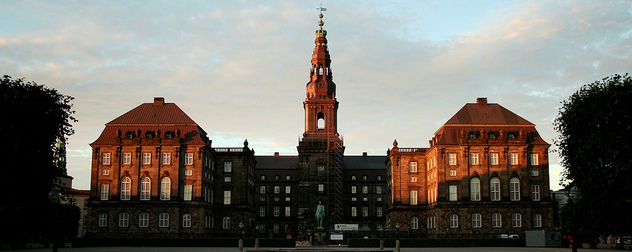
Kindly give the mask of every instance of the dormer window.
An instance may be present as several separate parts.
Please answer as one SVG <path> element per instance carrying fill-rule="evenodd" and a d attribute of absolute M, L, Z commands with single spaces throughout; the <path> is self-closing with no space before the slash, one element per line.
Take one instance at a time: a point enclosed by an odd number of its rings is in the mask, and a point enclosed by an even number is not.
<path fill-rule="evenodd" d="M 134 138 L 134 133 L 131 131 L 127 131 L 125 137 L 126 139 L 130 139 Z"/>
<path fill-rule="evenodd" d="M 488 134 L 489 139 L 494 139 L 496 138 L 498 133 L 496 132 L 490 131 Z"/>
<path fill-rule="evenodd" d="M 151 131 L 147 131 L 145 134 L 145 138 L 153 138 L 155 137 L 155 133 Z"/>
<path fill-rule="evenodd" d="M 166 131 L 165 133 L 165 137 L 166 139 L 170 139 L 173 138 L 173 132 L 171 131 Z"/>
<path fill-rule="evenodd" d="M 469 139 L 476 139 L 477 137 L 477 135 L 475 131 L 470 131 L 468 135 L 469 137 Z"/>

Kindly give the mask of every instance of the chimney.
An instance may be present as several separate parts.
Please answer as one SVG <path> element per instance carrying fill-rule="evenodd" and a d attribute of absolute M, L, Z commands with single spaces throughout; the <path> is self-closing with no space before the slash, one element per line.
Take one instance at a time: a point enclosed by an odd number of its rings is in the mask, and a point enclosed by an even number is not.
<path fill-rule="evenodd" d="M 164 105 L 164 98 L 162 97 L 155 97 L 154 100 L 154 106 L 160 106 Z"/>
<path fill-rule="evenodd" d="M 477 98 L 477 105 L 483 106 L 487 106 L 487 98 Z"/>
<path fill-rule="evenodd" d="M 277 158 L 279 157 L 279 152 L 274 152 L 274 157 Z"/>
<path fill-rule="evenodd" d="M 363 152 L 363 157 L 367 157 L 367 152 Z"/>

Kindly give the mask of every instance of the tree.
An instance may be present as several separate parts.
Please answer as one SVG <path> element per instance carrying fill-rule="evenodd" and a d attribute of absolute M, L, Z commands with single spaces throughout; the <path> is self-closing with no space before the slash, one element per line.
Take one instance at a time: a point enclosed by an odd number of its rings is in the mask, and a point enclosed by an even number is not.
<path fill-rule="evenodd" d="M 613 75 L 583 86 L 563 102 L 554 126 L 561 135 L 555 140 L 564 168 L 562 185 L 569 190 L 575 186 L 581 193 L 581 200 L 573 205 L 578 217 L 572 219 L 579 220 L 571 226 L 585 238 L 594 238 L 594 234 L 609 234 L 620 236 L 632 234 L 632 157 L 632 78 L 627 74 L 623 76 Z"/>
<path fill-rule="evenodd" d="M 73 97 L 61 94 L 56 90 L 31 82 L 26 82 L 22 79 L 14 79 L 6 75 L 0 81 L 0 147 L 0 193 L 0 233 L 7 234 L 2 236 L 2 243 L 9 241 L 14 244 L 22 243 L 34 236 L 39 235 L 47 229 L 49 212 L 52 210 L 48 194 L 52 187 L 54 178 L 59 172 L 54 164 L 55 146 L 58 139 L 64 140 L 73 133 L 71 122 L 76 122 L 71 102 Z"/>

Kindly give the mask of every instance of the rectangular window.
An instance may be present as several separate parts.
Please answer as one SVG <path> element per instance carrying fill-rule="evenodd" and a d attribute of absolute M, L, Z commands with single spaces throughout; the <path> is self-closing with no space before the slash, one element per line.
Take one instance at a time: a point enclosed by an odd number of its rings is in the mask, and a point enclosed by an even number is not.
<path fill-rule="evenodd" d="M 323 193 L 324 191 L 324 184 L 318 184 L 318 191 L 319 193 Z"/>
<path fill-rule="evenodd" d="M 291 215 L 291 208 L 290 206 L 286 206 L 285 209 L 285 217 L 290 217 Z"/>
<path fill-rule="evenodd" d="M 109 184 L 102 184 L 100 189 L 101 189 L 100 195 L 100 199 L 103 200 L 108 200 L 109 198 Z"/>
<path fill-rule="evenodd" d="M 279 217 L 280 213 L 280 207 L 278 206 L 276 206 L 272 209 L 274 209 L 274 217 Z"/>
<path fill-rule="evenodd" d="M 454 214 L 451 214 L 449 217 L 449 224 L 450 228 L 458 228 L 458 215 Z"/>
<path fill-rule="evenodd" d="M 109 170 L 108 169 L 104 169 L 103 171 L 102 169 L 102 175 L 106 176 L 109 175 Z"/>
<path fill-rule="evenodd" d="M 356 194 L 357 192 L 357 187 L 355 186 L 351 186 L 351 192 L 352 194 Z"/>
<path fill-rule="evenodd" d="M 161 213 L 159 216 L 159 227 L 168 227 L 169 225 L 169 214 L 165 213 Z"/>
<path fill-rule="evenodd" d="M 231 192 L 230 190 L 226 190 L 225 192 L 224 190 L 224 205 L 230 205 L 231 203 Z"/>
<path fill-rule="evenodd" d="M 151 153 L 143 153 L 142 156 L 142 164 L 147 165 L 151 164 Z"/>
<path fill-rule="evenodd" d="M 521 214 L 517 213 L 513 213 L 512 216 L 512 227 L 522 227 L 522 225 Z"/>
<path fill-rule="evenodd" d="M 325 166 L 323 165 L 318 165 L 317 168 L 318 174 L 321 175 L 325 173 Z"/>
<path fill-rule="evenodd" d="M 285 192 L 286 194 L 290 194 L 291 192 L 291 186 L 285 186 Z"/>
<path fill-rule="evenodd" d="M 100 213 L 99 216 L 99 221 L 98 226 L 101 227 L 106 227 L 107 225 L 107 214 L 105 213 Z"/>
<path fill-rule="evenodd" d="M 418 191 L 411 190 L 410 193 L 410 205 L 417 205 L 418 203 Z"/>
<path fill-rule="evenodd" d="M 357 217 L 357 207 L 351 207 L 351 216 L 353 217 Z"/>
<path fill-rule="evenodd" d="M 515 177 L 510 179 L 510 200 L 515 201 L 519 201 L 520 199 L 520 192 L 519 179 Z"/>
<path fill-rule="evenodd" d="M 542 227 L 542 218 L 540 214 L 534 214 L 533 217 L 533 226 L 536 227 Z"/>
<path fill-rule="evenodd" d="M 102 153 L 102 164 L 105 165 L 110 165 L 111 163 L 111 153 Z"/>
<path fill-rule="evenodd" d="M 139 227 L 148 227 L 149 225 L 149 214 L 147 213 L 141 213 L 139 216 Z"/>
<path fill-rule="evenodd" d="M 472 215 L 472 228 L 481 228 L 482 226 L 482 218 L 481 214 L 477 213 L 476 213 Z"/>
<path fill-rule="evenodd" d="M 162 153 L 162 164 L 171 164 L 171 153 Z"/>
<path fill-rule="evenodd" d="M 376 186 L 376 194 L 382 194 L 382 186 Z"/>
<path fill-rule="evenodd" d="M 531 170 L 531 176 L 534 177 L 540 176 L 539 175 L 539 171 L 537 170 Z"/>
<path fill-rule="evenodd" d="M 274 186 L 274 194 L 279 194 L 280 192 L 280 186 Z"/>
<path fill-rule="evenodd" d="M 273 227 L 274 234 L 275 233 L 279 233 L 280 229 L 280 225 L 277 223 L 275 223 Z"/>
<path fill-rule="evenodd" d="M 260 193 L 261 194 L 265 194 L 266 192 L 266 186 L 260 186 L 260 191 L 259 189 Z"/>
<path fill-rule="evenodd" d="M 413 229 L 418 229 L 419 227 L 419 219 L 416 217 L 412 217 L 410 221 L 410 228 Z"/>
<path fill-rule="evenodd" d="M 530 154 L 530 161 L 531 165 L 539 165 L 538 154 Z"/>
<path fill-rule="evenodd" d="M 410 177 L 410 182 L 414 183 L 417 182 L 417 177 Z"/>
<path fill-rule="evenodd" d="M 231 221 L 230 217 L 224 217 L 222 221 L 222 228 L 225 229 L 230 229 L 231 225 Z"/>
<path fill-rule="evenodd" d="M 357 201 L 357 198 L 355 197 L 351 197 L 351 201 L 353 202 Z"/>
<path fill-rule="evenodd" d="M 192 170 L 188 169 L 186 170 L 185 171 L 185 176 L 192 176 L 193 172 Z"/>
<path fill-rule="evenodd" d="M 123 153 L 123 164 L 131 164 L 131 153 Z"/>
<path fill-rule="evenodd" d="M 498 153 L 490 153 L 490 164 L 493 165 L 498 165 L 499 163 L 499 158 L 497 157 L 499 157 Z"/>
<path fill-rule="evenodd" d="M 183 227 L 191 227 L 192 221 L 192 215 L 190 214 L 185 214 L 183 215 L 183 219 L 182 223 Z"/>
<path fill-rule="evenodd" d="M 540 186 L 538 185 L 533 185 L 531 186 L 532 190 L 532 200 L 535 201 L 540 201 Z"/>
<path fill-rule="evenodd" d="M 455 153 L 449 153 L 448 155 L 448 159 L 449 165 L 457 165 L 457 154 Z"/>
<path fill-rule="evenodd" d="M 364 194 L 368 194 L 368 186 L 362 186 L 362 193 Z"/>
<path fill-rule="evenodd" d="M 500 201 L 500 183 L 498 178 L 492 178 L 490 181 L 490 199 L 493 201 Z"/>
<path fill-rule="evenodd" d="M 457 175 L 457 171 L 455 170 L 449 170 L 449 176 L 454 177 Z"/>
<path fill-rule="evenodd" d="M 510 153 L 510 165 L 518 165 L 519 162 L 518 157 L 518 153 Z"/>
<path fill-rule="evenodd" d="M 471 153 L 470 156 L 470 164 L 473 165 L 479 165 L 479 158 L 478 153 Z"/>
<path fill-rule="evenodd" d="M 409 171 L 411 172 L 415 172 L 419 171 L 417 169 L 417 162 L 410 162 L 409 165 Z"/>
<path fill-rule="evenodd" d="M 362 209 L 362 216 L 364 217 L 368 217 L 369 213 L 369 208 L 367 206 L 363 206 Z"/>
<path fill-rule="evenodd" d="M 232 181 L 232 177 L 230 176 L 225 176 L 224 178 L 224 182 L 231 182 Z"/>
<path fill-rule="evenodd" d="M 264 206 L 260 206 L 260 217 L 265 217 L 266 211 L 266 207 Z"/>
<path fill-rule="evenodd" d="M 193 153 L 186 153 L 185 156 L 185 165 L 193 165 Z"/>
<path fill-rule="evenodd" d="M 383 210 L 381 206 L 377 206 L 379 207 L 376 207 L 376 216 L 378 217 L 382 217 L 383 213 Z"/>
<path fill-rule="evenodd" d="M 230 161 L 225 161 L 224 164 L 224 172 L 232 172 L 232 162 Z"/>
<path fill-rule="evenodd" d="M 192 185 L 185 185 L 184 188 L 184 201 L 191 201 L 192 199 Z"/>
<path fill-rule="evenodd" d="M 495 228 L 502 227 L 502 215 L 501 217 L 500 213 L 496 213 L 492 214 L 492 227 Z"/>
<path fill-rule="evenodd" d="M 457 201 L 457 185 L 449 185 L 449 200 L 452 201 Z"/>

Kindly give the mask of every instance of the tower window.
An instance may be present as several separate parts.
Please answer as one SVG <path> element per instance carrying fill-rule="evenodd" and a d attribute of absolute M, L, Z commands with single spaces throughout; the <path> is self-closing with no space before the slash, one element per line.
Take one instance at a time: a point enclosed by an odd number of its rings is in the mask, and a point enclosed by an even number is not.
<path fill-rule="evenodd" d="M 323 113 L 319 113 L 318 115 L 318 119 L 317 124 L 318 130 L 324 130 L 325 128 L 325 122 L 324 117 L 325 117 Z"/>

